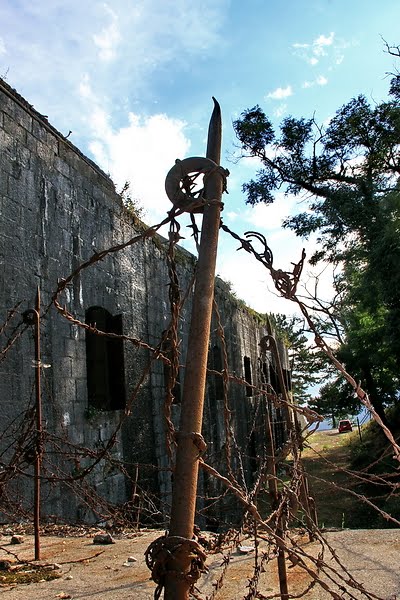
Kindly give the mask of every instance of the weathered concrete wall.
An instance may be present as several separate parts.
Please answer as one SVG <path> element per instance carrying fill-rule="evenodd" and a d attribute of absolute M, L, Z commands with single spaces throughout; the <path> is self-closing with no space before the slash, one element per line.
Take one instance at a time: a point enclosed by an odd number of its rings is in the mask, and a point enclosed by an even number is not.
<path fill-rule="evenodd" d="M 43 371 L 43 406 L 46 429 L 61 440 L 68 440 L 70 455 L 75 445 L 95 450 L 107 443 L 118 424 L 123 410 L 94 411 L 88 405 L 85 331 L 57 313 L 50 301 L 60 279 L 67 276 L 95 252 L 128 240 L 143 230 L 143 225 L 126 210 L 110 179 L 52 127 L 6 84 L 0 82 L 0 206 L 1 210 L 0 255 L 1 290 L 0 299 L 0 323 L 11 308 L 20 302 L 19 313 L 34 307 L 36 288 L 40 286 L 42 301 L 42 362 L 51 366 Z M 121 315 L 123 334 L 144 340 L 152 346 L 159 342 L 169 320 L 168 275 L 165 258 L 167 242 L 158 236 L 106 257 L 75 277 L 61 298 L 69 312 L 82 322 L 89 307 L 101 306 L 112 315 Z M 125 420 L 121 434 L 111 452 L 117 460 L 122 460 L 132 472 L 136 463 L 153 464 L 161 468 L 168 467 L 165 443 L 164 398 L 165 394 L 163 365 L 155 360 L 133 404 L 131 415 Z M 248 357 L 255 384 L 259 354 L 258 342 L 266 332 L 255 316 L 233 298 L 222 281 L 215 288 L 225 334 L 230 370 L 244 378 L 244 357 Z M 0 399 L 4 429 L 31 403 L 34 377 L 32 332 L 21 335 L 0 365 Z M 246 388 L 232 385 L 230 396 L 236 440 L 245 457 L 247 471 L 251 471 L 252 451 L 249 447 L 252 420 L 256 414 L 257 400 L 246 394 Z M 209 379 L 205 416 L 204 435 L 209 443 L 209 458 L 219 465 L 225 442 L 223 401 L 213 375 Z M 58 483 L 45 491 L 45 513 L 69 519 L 89 519 L 91 514 L 84 502 L 74 500 L 69 487 Z M 114 503 L 124 503 L 132 492 L 124 476 L 102 460 L 91 475 L 98 492 Z M 126 402 L 128 401 L 149 359 L 149 353 L 128 342 L 124 346 Z M 148 469 L 142 485 L 158 492 L 160 499 L 168 500 L 171 480 L 169 472 Z M 182 290 L 188 285 L 195 265 L 195 258 L 183 250 L 179 252 L 178 268 Z M 181 363 L 185 357 L 190 311 L 190 296 L 180 319 Z M 47 468 L 62 476 L 71 466 L 49 457 Z M 214 322 L 210 348 L 221 345 Z M 172 406 L 174 422 L 178 422 L 180 406 Z M 79 455 L 80 468 L 86 466 L 86 458 Z"/>

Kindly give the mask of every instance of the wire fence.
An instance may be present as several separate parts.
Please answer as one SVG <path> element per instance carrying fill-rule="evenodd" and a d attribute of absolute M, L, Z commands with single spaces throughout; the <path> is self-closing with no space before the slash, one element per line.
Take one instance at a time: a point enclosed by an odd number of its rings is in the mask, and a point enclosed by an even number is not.
<path fill-rule="evenodd" d="M 94 254 L 58 283 L 50 304 L 42 309 L 40 315 L 43 324 L 54 306 L 61 317 L 89 334 L 130 344 L 146 353 L 146 361 L 117 424 L 93 448 L 71 438 L 67 426 L 56 433 L 45 422 L 38 428 L 37 383 L 32 381 L 30 398 L 20 401 L 19 412 L 2 430 L 0 436 L 0 510 L 4 521 L 17 522 L 32 521 L 34 512 L 33 483 L 35 479 L 41 481 L 39 504 L 43 507 L 52 495 L 73 497 L 80 507 L 82 521 L 93 514 L 97 522 L 114 529 L 129 527 L 167 527 L 171 498 L 170 489 L 161 490 L 154 484 L 161 470 L 172 478 L 178 435 L 173 414 L 182 363 L 179 321 L 183 309 L 190 296 L 193 279 L 184 287 L 179 279 L 176 258 L 180 227 L 177 218 L 188 210 L 174 207 L 163 221 L 126 241 Z M 193 442 L 197 447 L 201 476 L 198 490 L 197 517 L 199 523 L 215 535 L 205 536 L 196 529 L 196 572 L 191 590 L 193 598 L 204 598 L 196 586 L 197 577 L 204 569 L 205 556 L 221 551 L 223 560 L 210 600 L 217 597 L 225 579 L 229 579 L 232 552 L 246 539 L 254 551 L 253 575 L 243 585 L 242 598 L 303 598 L 317 584 L 333 598 L 379 598 L 354 577 L 340 560 L 318 524 L 317 511 L 311 490 L 320 480 L 307 476 L 301 454 L 322 418 L 309 408 L 296 404 L 283 370 L 274 334 L 271 327 L 261 341 L 257 374 L 253 381 L 239 376 L 230 368 L 224 326 L 216 300 L 214 315 L 222 359 L 210 360 L 207 374 L 221 397 L 224 442 L 216 449 L 207 440 L 194 434 Z M 110 255 L 154 236 L 161 227 L 169 224 L 169 243 L 165 257 L 168 273 L 169 321 L 158 343 L 99 329 L 96 324 L 83 322 L 63 306 L 62 298 L 68 285 L 82 272 Z M 163 412 L 165 427 L 165 466 L 128 461 L 120 454 L 119 445 L 127 418 L 135 414 L 135 399 L 154 365 L 160 362 L 164 365 L 165 394 Z M 274 268 L 272 254 L 264 237 L 254 231 L 242 238 L 222 224 L 222 229 L 241 243 L 242 248 L 265 266 L 282 296 L 297 303 L 315 335 L 317 345 L 335 361 L 333 353 L 316 330 L 311 316 L 296 294 L 305 256 L 295 266 L 291 274 Z M 378 513 L 389 524 L 399 527 L 400 521 L 378 505 L 372 492 L 367 496 L 358 490 L 360 486 L 372 486 L 386 497 L 398 497 L 399 479 L 396 469 L 376 476 L 366 469 L 359 471 L 345 469 L 350 482 L 344 491 Z M 8 361 L 24 336 L 36 335 L 34 324 L 18 302 L 9 311 L 0 330 L 0 361 Z M 238 442 L 236 417 L 231 404 L 235 391 L 244 388 L 254 407 L 246 446 Z M 276 559 L 281 592 L 265 596 L 259 589 L 260 577 L 266 564 Z M 388 428 L 380 422 L 364 390 L 354 381 L 354 390 L 384 431 L 390 447 L 379 460 L 391 453 L 398 462 L 400 449 Z M 155 598 L 160 597 L 163 587 L 163 566 L 155 544 L 148 549 L 146 558 L 156 584 Z M 287 581 L 287 564 L 299 566 L 308 577 L 301 592 L 291 593 Z M 54 404 L 50 379 L 41 358 L 32 356 L 32 367 L 40 370 L 42 381 L 42 402 Z M 124 485 L 124 501 L 112 504 L 109 484 Z M 305 535 L 319 544 L 319 552 L 308 552 L 301 540 Z M 198 229 L 192 211 L 190 215 L 194 239 L 198 244 Z M 60 515 L 46 515 L 47 520 L 60 521 Z M 344 489 L 333 482 L 323 481 L 334 489 Z M 253 242 L 262 243 L 261 252 L 255 250 Z M 33 468 L 40 461 L 40 474 Z M 339 369 L 350 382 L 351 376 Z"/>

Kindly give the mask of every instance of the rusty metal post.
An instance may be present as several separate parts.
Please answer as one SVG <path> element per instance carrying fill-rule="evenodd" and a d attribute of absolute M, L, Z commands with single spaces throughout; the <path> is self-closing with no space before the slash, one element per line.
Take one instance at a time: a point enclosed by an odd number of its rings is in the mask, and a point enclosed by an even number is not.
<path fill-rule="evenodd" d="M 292 424 L 290 412 L 288 405 L 289 397 L 284 379 L 279 352 L 269 319 L 268 318 L 267 323 L 268 335 L 263 338 L 264 346 L 264 350 L 268 347 L 271 351 L 275 361 L 281 392 L 285 400 L 284 411 L 287 433 L 290 435 Z M 287 600 L 289 597 L 286 563 L 284 538 L 286 525 L 285 518 L 281 513 L 278 517 L 276 525 L 276 529 L 278 552 L 277 561 L 280 592 L 281 600 Z M 276 462 L 270 413 L 267 403 L 267 434 L 268 446 L 271 450 L 272 459 L 269 466 L 269 492 L 274 510 L 278 506 L 279 500 L 279 492 L 277 483 L 276 468 Z"/>
<path fill-rule="evenodd" d="M 36 401 L 36 449 L 34 469 L 34 526 L 35 560 L 40 560 L 40 478 L 42 453 L 41 449 L 42 441 L 42 417 L 41 394 L 41 360 L 40 337 L 40 290 L 38 286 L 36 297 L 36 304 L 34 313 L 35 319 L 35 379 Z"/>
<path fill-rule="evenodd" d="M 267 463 L 268 485 L 272 508 L 275 510 L 279 503 L 279 492 L 277 482 L 276 467 L 276 463 L 272 430 L 271 416 L 268 404 L 269 400 L 266 400 L 266 419 Z M 276 534 L 278 538 L 277 542 L 278 550 L 277 562 L 280 591 L 281 600 L 287 600 L 289 596 L 284 543 L 282 542 L 284 533 L 284 519 L 281 513 L 278 517 L 276 525 Z"/>
<path fill-rule="evenodd" d="M 194 291 L 183 392 L 174 477 L 169 535 L 191 540 L 193 536 L 193 532 L 197 492 L 199 445 L 195 440 L 202 440 L 201 436 L 208 352 L 215 279 L 215 271 L 221 207 L 220 203 L 223 190 L 223 179 L 218 172 L 213 172 L 206 178 L 204 195 L 205 199 L 214 201 L 204 207 L 195 287 Z M 182 546 L 182 550 L 170 559 L 165 580 L 165 600 L 188 600 L 191 583 L 185 575 L 191 566 L 190 546 Z M 210 122 L 208 134 L 207 157 L 219 165 L 220 161 L 222 130 L 221 112 L 218 102 L 214 99 L 214 108 Z"/>
<path fill-rule="evenodd" d="M 301 474 L 301 479 L 299 491 L 300 501 L 302 509 L 303 509 L 304 517 L 308 529 L 308 533 L 310 542 L 315 539 L 314 530 L 315 532 L 316 525 L 313 519 L 315 513 L 313 509 L 315 506 L 315 502 L 313 507 L 311 506 L 310 501 L 306 476 L 303 468 Z"/>

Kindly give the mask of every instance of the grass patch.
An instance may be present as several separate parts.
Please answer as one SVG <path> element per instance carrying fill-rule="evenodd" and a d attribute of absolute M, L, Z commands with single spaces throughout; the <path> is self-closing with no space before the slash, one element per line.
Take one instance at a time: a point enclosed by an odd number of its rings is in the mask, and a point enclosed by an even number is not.
<path fill-rule="evenodd" d="M 339 434 L 336 429 L 316 433 L 310 439 L 309 443 L 310 447 L 303 451 L 303 462 L 305 470 L 308 475 L 310 491 L 315 500 L 316 504 L 319 523 L 321 527 L 336 528 L 356 528 L 362 526 L 356 516 L 358 500 L 344 489 L 352 489 L 353 479 L 342 470 L 349 468 L 349 448 L 348 444 L 349 438 L 355 436 L 354 432 L 350 433 Z"/>
<path fill-rule="evenodd" d="M 380 485 L 364 484 L 358 486 L 357 491 L 369 498 L 381 509 L 400 521 L 400 493 L 392 488 L 390 484 L 400 486 L 399 462 L 394 458 L 392 448 L 381 427 L 375 421 L 371 421 L 362 428 L 362 440 L 351 440 L 349 447 L 350 464 L 352 469 L 359 471 L 366 475 L 376 475 L 381 478 Z M 399 444 L 400 432 L 400 406 L 394 406 L 386 411 L 388 426 L 395 439 Z M 371 528 L 399 527 L 376 511 L 366 507 L 366 518 Z M 389 484 L 384 485 L 385 479 Z"/>
<path fill-rule="evenodd" d="M 377 510 L 353 495 L 352 492 L 364 497 L 395 518 L 400 521 L 400 497 L 394 493 L 388 485 L 375 485 L 362 482 L 346 471 L 359 471 L 361 476 L 369 473 L 386 474 L 388 481 L 400 483 L 400 475 L 397 462 L 393 458 L 393 453 L 380 427 L 373 421 L 362 428 L 362 442 L 357 432 L 340 434 L 335 430 L 319 432 L 309 438 L 309 447 L 303 452 L 303 464 L 309 476 L 310 490 L 315 499 L 320 526 L 340 528 L 389 528 L 398 526 L 380 514 Z M 389 426 L 393 434 L 398 437 L 400 426 L 400 407 L 388 413 Z"/>
<path fill-rule="evenodd" d="M 0 577 L 0 583 L 1 585 L 37 583 L 41 581 L 48 581 L 59 578 L 61 577 L 61 573 L 52 567 L 44 567 L 28 565 L 24 565 L 21 569 L 13 569 L 1 572 Z"/>
<path fill-rule="evenodd" d="M 360 442 L 358 438 L 350 442 L 350 456 L 352 468 L 357 469 L 367 469 L 375 474 L 392 472 L 399 466 L 398 462 L 393 457 L 393 453 L 390 445 L 381 427 L 375 421 L 371 421 L 362 428 L 362 441 Z M 400 406 L 389 408 L 386 414 L 389 428 L 395 439 L 399 440 L 400 434 Z"/>

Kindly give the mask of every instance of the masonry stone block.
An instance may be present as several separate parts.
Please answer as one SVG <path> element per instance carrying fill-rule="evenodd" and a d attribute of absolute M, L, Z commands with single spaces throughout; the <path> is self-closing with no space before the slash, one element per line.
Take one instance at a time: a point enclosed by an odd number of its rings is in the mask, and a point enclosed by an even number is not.
<path fill-rule="evenodd" d="M 40 142 L 46 143 L 47 139 L 47 130 L 44 122 L 40 122 L 36 119 L 33 119 L 32 126 L 32 134 L 36 139 L 42 141 Z"/>
<path fill-rule="evenodd" d="M 13 139 L 25 143 L 26 139 L 26 129 L 17 123 L 19 122 L 15 121 L 16 120 L 5 113 L 3 119 L 4 131 L 10 135 L 11 135 Z"/>
<path fill-rule="evenodd" d="M 159 363 L 151 363 L 150 371 L 142 382 L 140 377 L 149 364 L 150 352 L 126 341 L 120 347 L 107 342 L 96 346 L 97 355 L 87 356 L 86 331 L 65 319 L 51 304 L 58 283 L 96 252 L 131 239 L 143 232 L 142 224 L 124 209 L 112 181 L 101 169 L 53 129 L 51 125 L 0 80 L 0 225 L 0 304 L 3 314 L 17 302 L 21 301 L 21 312 L 34 306 L 36 287 L 40 284 L 44 314 L 41 324 L 43 361 L 52 366 L 44 372 L 46 426 L 51 433 L 67 436 L 70 442 L 95 449 L 108 441 L 116 429 L 123 412 L 121 408 L 95 406 L 89 402 L 88 364 L 95 364 L 93 379 L 107 385 L 107 378 L 120 388 L 131 411 L 124 421 L 112 451 L 134 475 L 131 465 L 139 463 L 162 468 L 148 471 L 140 467 L 140 486 L 159 497 L 160 507 L 171 491 L 171 476 L 164 468 L 169 464 L 165 434 L 164 397 L 164 367 Z M 58 299 L 76 319 L 83 322 L 89 307 L 99 308 L 109 329 L 121 327 L 124 334 L 157 347 L 170 319 L 168 268 L 165 260 L 169 242 L 157 236 L 92 263 L 70 282 Z M 266 329 L 228 293 L 223 283 L 216 281 L 216 299 L 220 308 L 231 372 L 244 376 L 243 356 L 249 357 L 253 376 L 256 380 L 259 341 Z M 29 331 L 0 366 L 6 377 L 0 377 L 0 406 L 5 424 L 27 409 L 31 401 L 34 382 L 32 331 Z M 220 456 L 225 437 L 222 400 L 216 396 L 216 387 L 213 380 L 208 383 L 203 433 L 216 460 Z M 248 457 L 252 452 L 248 444 L 250 423 L 254 420 L 257 399 L 247 399 L 243 387 L 231 385 L 229 399 L 232 412 L 238 420 L 233 423 L 239 449 Z M 181 290 L 189 292 L 179 323 L 180 363 L 184 363 L 187 349 L 191 307 L 191 285 L 196 259 L 183 249 L 177 249 L 177 265 Z M 58 511 L 58 518 L 68 520 L 80 515 L 90 520 L 94 516 L 72 494 L 71 488 L 52 481 L 46 492 L 45 513 Z M 112 465 L 105 463 L 95 469 L 91 482 L 109 503 L 122 503 L 129 500 L 129 486 L 123 474 L 114 472 Z M 123 365 L 122 383 L 113 379 L 113 355 L 116 351 Z M 210 347 L 221 345 L 214 318 Z M 171 410 L 174 423 L 179 422 L 180 406 L 174 403 Z M 141 380 L 140 392 L 133 398 L 134 390 Z M 219 490 L 214 485 L 211 496 Z"/>

